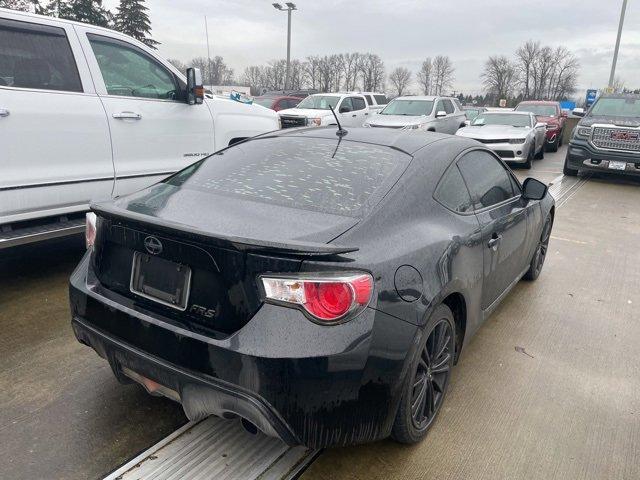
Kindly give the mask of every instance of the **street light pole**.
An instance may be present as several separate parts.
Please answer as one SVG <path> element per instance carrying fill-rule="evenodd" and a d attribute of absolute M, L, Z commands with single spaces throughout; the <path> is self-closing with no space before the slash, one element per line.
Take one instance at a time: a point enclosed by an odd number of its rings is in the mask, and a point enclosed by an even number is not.
<path fill-rule="evenodd" d="M 627 0 L 623 0 L 618 30 L 617 37 L 612 64 L 609 80 L 608 86 L 612 89 L 615 79 L 615 74 L 618 54 L 620 45 L 621 37 L 627 5 Z"/>
<path fill-rule="evenodd" d="M 296 5 L 291 2 L 285 2 L 286 8 L 278 3 L 273 3 L 273 7 L 280 11 L 287 11 L 288 15 L 287 40 L 287 58 L 286 62 L 285 85 L 285 90 L 289 90 L 290 80 L 290 62 L 291 40 L 291 23 L 292 11 L 297 9 Z"/>
<path fill-rule="evenodd" d="M 205 22 L 205 27 L 207 46 L 207 65 L 208 75 L 209 85 L 213 84 L 212 83 L 211 70 L 211 58 L 210 53 L 209 38 L 208 29 L 207 18 L 205 14 L 204 18 Z"/>

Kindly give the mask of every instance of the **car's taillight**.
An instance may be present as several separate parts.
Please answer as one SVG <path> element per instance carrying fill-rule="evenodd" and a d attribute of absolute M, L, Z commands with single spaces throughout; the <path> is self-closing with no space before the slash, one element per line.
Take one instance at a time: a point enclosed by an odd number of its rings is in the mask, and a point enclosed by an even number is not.
<path fill-rule="evenodd" d="M 352 274 L 320 274 L 314 275 L 308 274 L 296 276 L 262 276 L 261 279 L 264 290 L 265 300 L 270 302 L 303 309 L 310 317 L 323 323 L 335 323 L 354 315 L 366 307 L 370 300 L 373 287 L 373 280 L 370 274 L 362 273 L 354 273 Z"/>
<path fill-rule="evenodd" d="M 97 219 L 96 215 L 92 212 L 88 212 L 86 215 L 86 227 L 85 231 L 86 249 L 93 247 L 95 241 L 97 229 L 97 225 L 96 223 Z"/>

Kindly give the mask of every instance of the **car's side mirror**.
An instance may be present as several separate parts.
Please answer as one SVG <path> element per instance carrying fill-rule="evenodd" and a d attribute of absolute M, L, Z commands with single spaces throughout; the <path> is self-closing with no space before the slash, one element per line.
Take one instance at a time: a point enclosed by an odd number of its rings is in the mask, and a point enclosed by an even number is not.
<path fill-rule="evenodd" d="M 351 112 L 351 108 L 348 106 L 341 106 L 339 110 L 339 113 L 347 113 Z"/>
<path fill-rule="evenodd" d="M 542 182 L 536 179 L 532 178 L 528 178 L 524 180 L 523 187 L 523 198 L 530 200 L 542 200 L 545 196 L 548 190 L 548 186 Z"/>
<path fill-rule="evenodd" d="M 436 116 L 436 118 L 441 118 L 446 116 L 448 114 L 444 111 L 437 111 Z"/>
<path fill-rule="evenodd" d="M 464 123 L 465 128 L 466 126 L 470 126 L 471 123 L 470 120 L 465 120 Z"/>
<path fill-rule="evenodd" d="M 576 108 L 572 111 L 573 115 L 580 117 L 584 117 L 585 113 L 585 110 L 582 108 Z"/>
<path fill-rule="evenodd" d="M 204 88 L 202 80 L 202 75 L 200 69 L 196 68 L 188 68 L 186 72 L 187 82 L 186 100 L 189 105 L 202 104 L 204 99 Z"/>
<path fill-rule="evenodd" d="M 565 111 L 564 110 L 561 114 L 562 119 L 563 118 L 567 118 L 568 117 L 568 113 Z"/>

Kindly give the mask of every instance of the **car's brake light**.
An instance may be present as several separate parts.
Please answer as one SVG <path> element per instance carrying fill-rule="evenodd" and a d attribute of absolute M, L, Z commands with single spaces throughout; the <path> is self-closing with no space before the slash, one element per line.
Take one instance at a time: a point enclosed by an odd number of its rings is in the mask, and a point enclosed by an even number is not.
<path fill-rule="evenodd" d="M 96 225 L 97 219 L 96 214 L 92 212 L 88 212 L 86 215 L 86 227 L 85 231 L 86 249 L 93 247 L 95 241 L 97 229 L 97 223 Z"/>
<path fill-rule="evenodd" d="M 262 276 L 261 279 L 264 290 L 265 300 L 274 303 L 300 308 L 308 314 L 311 318 L 324 323 L 335 323 L 354 315 L 366 307 L 370 300 L 373 287 L 373 280 L 371 275 L 364 273 L 342 274 L 323 274 L 314 275 L 284 276 Z"/>

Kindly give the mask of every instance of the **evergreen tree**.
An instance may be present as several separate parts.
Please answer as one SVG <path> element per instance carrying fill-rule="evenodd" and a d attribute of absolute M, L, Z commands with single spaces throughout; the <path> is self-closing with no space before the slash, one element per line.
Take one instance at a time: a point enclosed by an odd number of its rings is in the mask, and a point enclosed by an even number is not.
<path fill-rule="evenodd" d="M 156 48 L 159 43 L 151 38 L 151 23 L 147 13 L 148 9 L 144 4 L 146 0 L 120 0 L 115 17 L 115 28 L 119 31 L 135 38 L 152 48 Z"/>
<path fill-rule="evenodd" d="M 109 27 L 112 14 L 102 6 L 102 0 L 69 0 L 61 2 L 53 1 L 58 4 L 58 17 L 90 24 L 96 26 Z"/>

